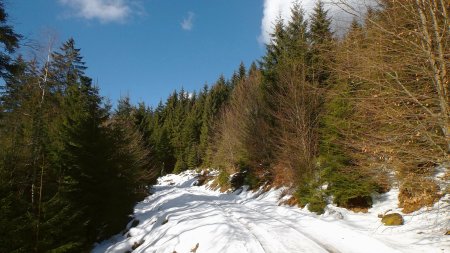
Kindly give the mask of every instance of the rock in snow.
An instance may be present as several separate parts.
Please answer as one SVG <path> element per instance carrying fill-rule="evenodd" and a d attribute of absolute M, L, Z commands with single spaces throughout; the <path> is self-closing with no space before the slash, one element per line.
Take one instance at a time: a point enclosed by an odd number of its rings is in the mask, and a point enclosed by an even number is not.
<path fill-rule="evenodd" d="M 153 189 L 153 194 L 136 205 L 133 218 L 140 223 L 129 224 L 129 230 L 99 244 L 93 249 L 93 253 L 107 252 L 111 253 L 138 252 L 218 253 L 301 252 L 311 253 L 322 252 L 360 253 L 371 252 L 375 253 L 406 252 L 441 253 L 450 252 L 450 237 L 443 234 L 450 228 L 450 208 L 448 202 L 440 201 L 432 209 L 422 210 L 404 216 L 404 226 L 384 227 L 376 214 L 389 209 L 399 212 L 397 201 L 398 189 L 377 197 L 373 207 L 368 213 L 355 213 L 335 206 L 329 205 L 325 214 L 318 216 L 298 207 L 278 206 L 283 189 L 273 190 L 264 193 L 260 191 L 254 192 L 243 190 L 240 194 L 234 193 L 225 194 L 207 189 L 209 185 L 195 186 L 197 174 L 191 171 L 175 175 L 167 175 L 159 179 L 158 183 Z M 337 218 L 336 213 L 342 214 Z"/>
<path fill-rule="evenodd" d="M 394 226 L 403 225 L 404 221 L 402 215 L 398 213 L 391 213 L 393 214 L 388 214 L 383 216 L 381 221 L 384 225 L 389 226 Z"/>

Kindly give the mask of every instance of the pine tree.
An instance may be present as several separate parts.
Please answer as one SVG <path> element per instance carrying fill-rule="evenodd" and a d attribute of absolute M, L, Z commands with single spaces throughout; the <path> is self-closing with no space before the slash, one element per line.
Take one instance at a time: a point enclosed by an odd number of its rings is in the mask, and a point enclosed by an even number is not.
<path fill-rule="evenodd" d="M 60 52 L 56 52 L 51 55 L 53 60 L 50 66 L 50 84 L 55 91 L 64 94 L 66 88 L 79 82 L 82 76 L 83 77 L 85 73 L 84 72 L 87 67 L 85 65 L 80 54 L 80 49 L 75 48 L 75 42 L 73 38 L 69 38 L 60 48 Z"/>
<path fill-rule="evenodd" d="M 0 3 L 0 44 L 2 45 L 2 49 L 0 53 L 0 77 L 3 78 L 6 76 L 14 69 L 15 65 L 11 63 L 11 58 L 9 54 L 14 53 L 19 46 L 19 42 L 22 36 L 18 34 L 14 31 L 13 27 L 7 24 L 7 20 L 8 16 L 4 8 L 4 1 L 2 0 Z"/>
<path fill-rule="evenodd" d="M 234 89 L 238 84 L 240 80 L 240 78 L 238 72 L 234 71 L 232 76 L 230 82 L 231 89 Z"/>
<path fill-rule="evenodd" d="M 209 144 L 211 143 L 211 137 L 214 124 L 221 109 L 226 103 L 228 100 L 230 92 L 230 87 L 228 86 L 224 76 L 221 75 L 214 86 L 210 90 L 204 104 L 203 112 L 202 117 L 202 124 L 201 128 L 200 137 L 199 148 L 200 156 L 203 157 L 202 162 L 205 166 L 209 165 L 211 161 L 210 155 L 211 155 Z"/>
<path fill-rule="evenodd" d="M 286 41 L 287 37 L 286 30 L 283 19 L 279 16 L 275 22 L 274 31 L 270 34 L 271 38 L 270 43 L 266 45 L 266 54 L 263 56 L 261 61 L 259 62 L 261 66 L 262 72 L 265 78 L 266 85 L 270 86 L 275 84 L 277 80 L 276 69 L 277 65 L 280 61 L 283 53 L 285 52 L 286 46 Z"/>
<path fill-rule="evenodd" d="M 331 73 L 331 69 L 333 66 L 334 61 L 333 46 L 333 34 L 331 30 L 331 19 L 328 15 L 328 10 L 325 10 L 324 4 L 322 1 L 318 1 L 315 6 L 311 17 L 310 28 L 310 39 L 311 49 L 309 53 L 309 61 L 310 69 L 308 75 L 309 80 L 314 83 L 316 82 L 322 86 L 326 86 L 330 83 Z"/>
<path fill-rule="evenodd" d="M 92 80 L 84 74 L 85 66 L 73 40 L 69 40 L 53 56 L 54 62 L 45 63 L 41 68 L 35 61 L 25 62 L 22 58 L 17 59 L 15 72 L 7 77 L 1 96 L 2 117 L 0 127 L 0 201 L 2 205 L 0 217 L 0 225 L 6 229 L 1 232 L 0 247 L 5 251 L 36 252 L 52 251 L 65 252 L 77 252 L 88 251 L 94 242 L 116 233 L 125 225 L 141 190 L 146 190 L 143 186 L 155 176 L 152 172 L 147 170 L 148 153 L 139 131 L 138 120 L 134 115 L 135 108 L 128 104 L 115 118 L 110 119 L 108 107 L 103 105 L 97 88 L 92 85 Z M 43 78 L 48 73 L 49 79 Z"/>
<path fill-rule="evenodd" d="M 244 80 L 246 78 L 247 74 L 245 66 L 243 62 L 241 61 L 239 68 L 239 72 L 238 70 L 239 76 L 239 80 Z"/>
<path fill-rule="evenodd" d="M 259 70 L 255 62 L 251 62 L 253 63 L 251 64 L 248 72 L 248 76 L 249 76 L 255 73 Z"/>
<path fill-rule="evenodd" d="M 115 112 L 116 117 L 125 118 L 123 119 L 127 118 L 131 120 L 131 117 L 134 112 L 134 109 L 132 105 L 131 104 L 129 96 L 124 96 L 126 97 L 121 97 L 118 102 L 117 108 Z"/>
<path fill-rule="evenodd" d="M 308 25 L 305 16 L 304 11 L 301 6 L 299 2 L 295 2 L 291 10 L 291 15 L 290 19 L 286 28 L 287 42 L 287 53 L 286 57 L 290 60 L 299 61 L 304 64 L 307 51 L 308 51 L 308 42 L 307 44 L 308 34 L 307 29 Z"/>
<path fill-rule="evenodd" d="M 32 196 L 34 168 L 30 166 L 34 160 L 32 156 L 35 149 L 30 145 L 33 125 L 34 112 L 37 107 L 33 102 L 39 92 L 33 82 L 38 79 L 33 75 L 27 62 L 20 58 L 16 62 L 17 67 L 13 74 L 5 78 L 5 86 L 3 87 L 0 99 L 1 103 L 0 134 L 0 201 L 1 205 L 0 220 L 0 225 L 2 229 L 0 232 L 0 248 L 6 251 L 33 251 L 35 234 L 35 209 L 30 200 L 34 199 Z"/>

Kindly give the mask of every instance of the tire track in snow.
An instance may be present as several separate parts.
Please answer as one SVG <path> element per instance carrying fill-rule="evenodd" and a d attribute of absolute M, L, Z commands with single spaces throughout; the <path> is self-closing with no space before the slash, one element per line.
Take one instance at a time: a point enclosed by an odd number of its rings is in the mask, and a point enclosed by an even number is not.
<path fill-rule="evenodd" d="M 337 253 L 337 251 L 332 250 L 328 247 L 313 240 L 301 232 L 293 228 L 286 223 L 241 204 L 235 203 L 224 203 L 221 205 L 228 208 L 228 210 L 236 219 L 245 221 L 253 227 L 257 228 L 261 228 L 265 226 L 268 226 L 272 232 L 268 232 L 268 229 L 258 231 L 255 233 L 263 234 L 264 240 L 269 241 L 277 241 L 285 251 L 281 251 L 279 248 L 272 252 L 303 252 L 308 253 L 310 252 Z M 273 224 L 269 225 L 264 223 L 258 223 L 252 220 L 274 220 L 278 222 L 278 224 Z M 292 244 L 285 246 L 281 241 L 289 239 L 295 239 L 295 242 L 291 241 Z M 238 214 L 252 214 L 251 218 L 243 216 L 238 216 Z M 286 238 L 281 238 L 276 234 L 282 234 L 286 234 Z M 244 207 L 249 212 L 242 212 L 242 207 Z M 298 236 L 292 237 L 292 233 L 296 234 Z M 282 233 L 274 233 L 275 231 L 280 232 Z M 233 208 L 238 210 L 229 210 Z M 289 230 L 289 234 L 285 232 Z M 271 237 L 274 240 L 270 240 Z M 259 232 L 264 231 L 266 232 Z"/>
<path fill-rule="evenodd" d="M 422 244 L 423 251 L 420 247 L 415 248 L 403 242 L 397 246 L 393 240 L 371 236 L 366 230 L 355 229 L 344 222 L 331 222 L 303 212 L 297 209 L 277 206 L 272 192 L 259 198 L 260 194 L 223 194 L 203 188 L 191 186 L 193 180 L 190 174 L 181 176 L 173 175 L 168 176 L 165 181 L 156 186 L 153 194 L 135 206 L 134 218 L 140 221 L 138 226 L 129 229 L 128 234 L 116 236 L 99 244 L 93 252 L 100 253 L 121 253 L 132 250 L 136 242 L 143 241 L 142 245 L 132 252 L 172 252 L 176 250 L 180 252 L 189 252 L 195 242 L 200 243 L 199 252 L 283 253 L 287 252 L 330 253 L 351 252 L 392 253 L 407 252 L 434 252 L 429 245 L 447 245 L 441 242 L 415 241 L 416 237 L 406 238 L 412 244 Z"/>
<path fill-rule="evenodd" d="M 222 205 L 233 205 L 240 208 L 243 204 L 235 203 L 230 203 L 225 200 L 219 198 L 215 201 L 211 202 L 213 204 L 208 204 L 216 210 L 220 211 L 229 221 L 248 232 L 249 235 L 254 238 L 261 248 L 265 253 L 279 253 L 284 252 L 288 253 L 296 251 L 297 252 L 300 248 L 293 249 L 289 249 L 283 245 L 282 240 L 266 230 L 258 230 L 258 225 L 252 222 L 246 221 L 240 221 L 245 219 L 241 217 L 237 217 L 233 212 L 228 209 L 224 209 Z M 184 191 L 193 194 L 208 194 L 208 192 L 203 191 L 199 191 L 196 189 L 189 188 L 185 188 Z M 324 252 L 326 251 L 310 251 L 304 252 Z"/>
<path fill-rule="evenodd" d="M 250 228 L 223 210 L 218 202 L 219 201 L 223 201 L 225 200 L 220 200 L 218 196 L 211 195 L 210 193 L 190 188 L 175 188 L 169 193 L 178 193 L 178 195 L 183 195 L 183 193 L 202 196 L 206 195 L 210 197 L 213 197 L 217 200 L 209 201 L 204 200 L 197 204 L 199 206 L 209 206 L 211 210 L 203 211 L 211 213 L 217 211 L 221 217 L 222 217 L 237 228 L 244 231 L 247 236 L 251 237 L 248 239 L 253 239 L 257 245 L 257 249 L 248 247 L 249 241 L 244 240 L 242 245 L 248 250 L 244 252 L 254 253 L 265 252 L 269 253 L 274 252 L 278 253 L 280 250 L 269 250 L 270 247 L 254 234 Z M 187 215 L 184 219 L 178 220 L 177 224 L 186 220 L 190 220 L 194 217 Z M 166 242 L 170 242 L 174 238 L 166 239 Z M 196 215 L 199 213 L 195 213 L 195 217 Z M 164 233 L 163 237 L 166 235 Z"/>
<path fill-rule="evenodd" d="M 224 214 L 225 217 L 233 223 L 237 225 L 239 225 L 239 227 L 242 227 L 253 237 L 264 252 L 267 252 L 267 245 L 266 248 L 256 235 L 246 226 L 231 216 L 227 213 L 222 210 L 217 202 L 213 202 L 213 204 L 214 208 Z M 245 245 L 247 249 L 249 248 Z"/>
<path fill-rule="evenodd" d="M 257 240 L 264 250 L 264 252 L 272 252 L 276 253 L 285 252 L 290 252 L 308 249 L 304 252 L 317 252 L 340 253 L 340 252 L 331 246 L 324 244 L 300 231 L 293 226 L 279 219 L 256 210 L 247 206 L 243 203 L 233 202 L 229 202 L 226 200 L 217 199 L 219 200 L 213 201 L 214 206 L 228 217 L 239 223 Z M 270 231 L 277 226 L 283 230 L 287 229 L 297 235 L 296 239 L 300 239 L 295 243 L 296 247 L 288 249 L 281 241 L 292 238 L 279 238 L 276 233 L 270 233 L 268 229 L 262 230 L 256 229 L 266 224 L 259 224 L 244 217 L 235 215 L 238 213 L 244 214 L 246 212 L 242 212 L 242 208 L 243 208 L 252 213 L 260 216 L 259 220 L 275 220 L 280 224 L 275 224 L 276 226 L 269 226 Z M 192 194 L 208 194 L 208 192 L 190 188 L 185 188 L 183 190 Z M 267 241 L 276 242 L 277 247 L 271 247 L 266 243 Z M 237 210 L 232 210 L 223 207 L 231 207 Z M 278 225 L 285 225 L 282 228 Z"/>
<path fill-rule="evenodd" d="M 235 224 L 237 224 L 248 232 L 258 243 L 263 251 L 263 252 L 268 253 L 272 253 L 289 252 L 282 244 L 277 241 L 277 247 L 275 247 L 266 243 L 267 239 L 267 236 L 255 231 L 255 229 L 253 229 L 247 224 L 242 222 L 237 218 L 230 212 L 226 210 L 223 210 L 222 206 L 223 205 L 215 201 L 213 204 L 217 210 L 218 210 L 223 213 L 225 217 L 226 217 L 230 220 Z M 280 249 L 284 249 L 285 250 L 280 250 Z"/>
<path fill-rule="evenodd" d="M 278 222 L 283 224 L 302 236 L 307 238 L 326 250 L 330 253 L 340 253 L 340 251 L 339 251 L 330 245 L 325 244 L 310 236 L 299 230 L 290 224 L 277 218 L 266 214 L 261 212 L 256 209 L 252 208 L 249 207 L 244 204 L 240 204 L 248 210 L 259 213 L 259 214 L 271 219 L 278 221 Z"/>
<path fill-rule="evenodd" d="M 277 253 L 284 252 L 296 252 L 305 248 L 307 253 L 313 252 L 341 253 L 331 245 L 325 244 L 295 228 L 293 225 L 274 217 L 261 212 L 256 209 L 249 207 L 244 203 L 234 202 L 230 202 L 227 200 L 218 198 L 218 199 L 212 203 L 227 216 L 231 218 L 240 224 L 255 237 L 264 250 L 264 252 L 273 252 Z M 288 230 L 297 235 L 296 239 L 300 239 L 293 244 L 298 246 L 289 249 L 283 245 L 282 240 L 291 239 L 291 235 L 287 236 L 289 238 L 279 238 L 276 233 L 267 232 L 273 230 L 274 227 L 277 227 L 281 230 Z M 245 217 L 236 215 L 237 213 L 244 214 L 247 212 L 242 212 L 243 207 L 250 213 L 256 214 L 255 217 L 260 216 L 259 220 L 275 220 L 279 224 L 273 224 L 263 231 L 257 229 L 265 225 L 252 221 Z M 198 190 L 193 188 L 186 188 L 181 189 L 191 194 L 202 194 L 200 195 L 208 194 L 210 192 Z M 277 242 L 278 247 L 271 247 L 265 243 L 266 241 Z M 235 210 L 226 209 L 225 207 L 230 207 Z M 285 227 L 280 227 L 281 225 Z"/>

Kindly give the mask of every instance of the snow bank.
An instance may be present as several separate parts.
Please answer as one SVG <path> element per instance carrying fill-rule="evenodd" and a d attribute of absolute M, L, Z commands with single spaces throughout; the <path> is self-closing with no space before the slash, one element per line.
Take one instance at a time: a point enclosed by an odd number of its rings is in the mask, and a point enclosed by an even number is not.
<path fill-rule="evenodd" d="M 358 253 L 371 252 L 375 253 L 406 252 L 441 253 L 450 252 L 450 236 L 443 235 L 450 227 L 450 202 L 448 198 L 443 199 L 432 208 L 424 209 L 408 215 L 404 215 L 405 225 L 396 227 L 385 227 L 377 216 L 387 211 L 399 212 L 397 201 L 398 189 L 377 197 L 374 206 L 367 214 L 356 213 L 330 205 L 324 214 L 319 216 L 300 208 L 278 205 L 284 189 L 272 190 L 264 193 L 261 191 L 251 192 L 244 189 L 240 194 L 234 193 L 223 194 L 217 191 L 209 190 L 207 185 L 199 187 L 194 186 L 197 174 L 191 170 L 177 175 L 168 175 L 160 178 L 151 195 L 135 206 L 134 219 L 139 220 L 139 224 L 132 228 L 130 223 L 125 233 L 114 237 L 97 245 L 92 252 L 96 253 L 105 252 L 179 252 L 206 252 L 211 253 L 234 252 L 238 253 L 253 252 L 306 252 L 310 253 L 321 252 L 353 252 Z"/>

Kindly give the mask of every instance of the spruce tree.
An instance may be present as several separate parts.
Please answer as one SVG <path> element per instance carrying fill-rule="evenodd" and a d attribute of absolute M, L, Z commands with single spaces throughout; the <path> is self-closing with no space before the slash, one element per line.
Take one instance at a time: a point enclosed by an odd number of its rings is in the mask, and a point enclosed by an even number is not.
<path fill-rule="evenodd" d="M 286 41 L 287 37 L 286 30 L 283 19 L 279 16 L 275 22 L 274 31 L 270 34 L 271 38 L 270 43 L 266 45 L 266 54 L 262 58 L 260 62 L 259 62 L 261 66 L 262 72 L 265 78 L 266 85 L 270 86 L 275 84 L 277 80 L 276 69 L 277 65 L 281 60 L 281 58 L 286 48 Z"/>
<path fill-rule="evenodd" d="M 243 62 L 241 60 L 240 66 L 239 64 L 239 69 L 238 74 L 239 72 L 239 78 L 240 80 L 244 80 L 246 78 L 247 74 L 245 66 Z"/>
<path fill-rule="evenodd" d="M 85 65 L 80 54 L 80 49 L 76 48 L 74 39 L 70 38 L 60 47 L 60 51 L 52 53 L 52 62 L 50 66 L 50 81 L 53 89 L 57 92 L 64 94 L 66 88 L 79 82 L 81 78 L 85 74 L 84 72 L 87 67 Z"/>
<path fill-rule="evenodd" d="M 35 160 L 32 155 L 35 150 L 31 144 L 31 138 L 33 131 L 35 117 L 32 117 L 33 113 L 37 107 L 33 102 L 36 98 L 39 92 L 33 82 L 38 79 L 31 73 L 28 63 L 19 58 L 16 65 L 21 67 L 15 70 L 13 75 L 8 75 L 5 79 L 5 84 L 2 90 L 0 101 L 1 108 L 0 129 L 0 225 L 0 249 L 7 251 L 27 251 L 32 252 L 35 245 L 36 211 L 31 201 L 35 192 L 33 177 L 37 168 L 31 166 L 32 162 Z"/>
<path fill-rule="evenodd" d="M 324 4 L 322 1 L 318 1 L 315 6 L 311 17 L 310 28 L 310 39 L 311 49 L 309 55 L 309 61 L 310 69 L 308 75 L 311 82 L 316 82 L 323 86 L 327 86 L 330 82 L 332 65 L 334 61 L 333 46 L 333 34 L 331 30 L 331 19 L 328 15 L 328 10 L 325 10 Z"/>
<path fill-rule="evenodd" d="M 290 19 L 286 28 L 287 46 L 287 53 L 286 57 L 290 60 L 300 61 L 302 65 L 305 61 L 306 54 L 308 50 L 307 38 L 308 36 L 307 29 L 308 25 L 305 16 L 304 11 L 301 6 L 299 2 L 295 2 L 291 10 L 291 15 Z"/>
<path fill-rule="evenodd" d="M 2 0 L 0 2 L 0 42 L 1 46 L 0 55 L 0 77 L 3 78 L 11 72 L 14 69 L 15 65 L 11 63 L 11 58 L 10 54 L 14 53 L 19 46 L 19 42 L 22 36 L 16 33 L 11 25 L 7 24 L 8 15 L 5 10 L 4 5 L 4 1 Z"/>

